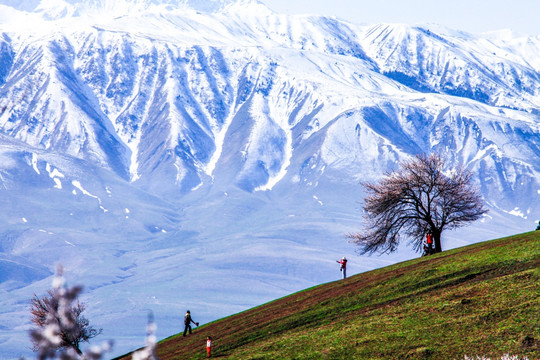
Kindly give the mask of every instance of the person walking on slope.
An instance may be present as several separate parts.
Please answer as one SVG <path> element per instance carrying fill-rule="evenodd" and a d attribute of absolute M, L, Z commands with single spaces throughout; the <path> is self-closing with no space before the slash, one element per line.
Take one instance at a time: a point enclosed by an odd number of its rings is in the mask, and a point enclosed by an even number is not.
<path fill-rule="evenodd" d="M 340 264 L 340 270 L 342 273 L 342 278 L 345 279 L 346 277 L 346 269 L 347 259 L 344 257 L 343 256 L 340 260 L 336 261 L 336 262 Z"/>
<path fill-rule="evenodd" d="M 189 329 L 189 334 L 192 334 L 192 329 L 190 324 L 193 322 L 197 327 L 200 324 L 197 322 L 193 321 L 192 317 L 191 319 L 190 311 L 188 309 L 187 312 L 185 315 L 184 320 L 185 328 L 183 334 L 185 337 Z"/>

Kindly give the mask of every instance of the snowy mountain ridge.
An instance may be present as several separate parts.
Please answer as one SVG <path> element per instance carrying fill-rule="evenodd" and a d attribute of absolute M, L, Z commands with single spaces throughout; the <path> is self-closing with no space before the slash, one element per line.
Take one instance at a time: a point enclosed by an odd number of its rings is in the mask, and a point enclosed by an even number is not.
<path fill-rule="evenodd" d="M 50 20 L 68 17 L 122 16 L 144 12 L 160 12 L 174 10 L 184 10 L 188 9 L 210 13 L 220 12 L 224 10 L 228 7 L 237 5 L 244 6 L 250 3 L 256 3 L 256 0 L 118 0 L 114 1 L 108 0 L 90 0 L 86 1 L 80 0 L 4 0 L 1 4 L 20 11 L 37 13 Z"/>
<path fill-rule="evenodd" d="M 0 8 L 0 207 L 4 212 L 0 234 L 0 352 L 16 359 L 27 348 L 27 300 L 48 288 L 55 262 L 63 263 L 68 279 L 87 285 L 88 317 L 105 330 L 103 337 L 118 339 L 116 354 L 141 346 L 148 308 L 154 310 L 162 338 L 177 331 L 186 307 L 203 323 L 316 284 L 336 279 L 335 259 L 347 255 L 353 274 L 417 255 L 405 248 L 390 257 L 358 257 L 343 236 L 359 229 L 361 222 L 359 181 L 376 179 L 406 158 L 421 153 L 440 152 L 455 166 L 462 165 L 475 173 L 475 179 L 491 211 L 484 219 L 466 230 L 445 234 L 445 249 L 530 229 L 540 217 L 540 81 L 540 38 L 512 38 L 474 35 L 446 29 L 390 24 L 360 26 L 329 17 L 277 15 L 257 1 L 133 1 L 2 1 Z"/>

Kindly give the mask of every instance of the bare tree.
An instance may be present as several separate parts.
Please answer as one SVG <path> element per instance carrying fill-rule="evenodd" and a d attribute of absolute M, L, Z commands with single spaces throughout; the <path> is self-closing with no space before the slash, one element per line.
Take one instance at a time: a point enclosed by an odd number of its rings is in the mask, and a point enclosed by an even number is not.
<path fill-rule="evenodd" d="M 65 288 L 61 267 L 59 267 L 53 285 L 53 289 L 48 291 L 46 295 L 40 298 L 36 294 L 31 301 L 31 320 L 38 328 L 31 330 L 31 339 L 40 360 L 55 357 L 57 350 L 65 350 L 63 358 L 72 359 L 89 359 L 100 358 L 102 353 L 108 349 L 107 345 L 101 350 L 92 349 L 89 353 L 83 355 L 80 349 L 80 344 L 88 341 L 101 333 L 101 329 L 97 330 L 90 325 L 88 319 L 81 315 L 86 307 L 76 299 L 82 290 L 82 286 L 75 286 L 71 288 Z"/>
<path fill-rule="evenodd" d="M 435 246 L 434 252 L 441 252 L 441 233 L 446 229 L 456 228 L 478 219 L 487 212 L 483 205 L 483 200 L 471 183 L 472 173 L 462 168 L 444 174 L 445 163 L 440 156 L 434 154 L 430 156 L 420 155 L 409 161 L 401 163 L 398 170 L 387 174 L 378 183 L 363 183 L 367 195 L 364 201 L 364 215 L 367 225 L 366 232 L 346 235 L 355 243 L 359 245 L 363 254 L 376 252 L 387 253 L 395 251 L 399 245 L 400 233 L 405 234 L 416 251 L 421 250 L 424 238 L 428 232 L 432 234 Z"/>

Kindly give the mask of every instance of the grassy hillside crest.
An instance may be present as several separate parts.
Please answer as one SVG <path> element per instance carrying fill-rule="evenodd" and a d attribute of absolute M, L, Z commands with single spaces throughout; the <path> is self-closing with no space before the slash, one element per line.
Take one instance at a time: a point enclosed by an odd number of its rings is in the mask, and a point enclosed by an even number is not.
<path fill-rule="evenodd" d="M 181 333 L 158 343 L 158 356 L 162 359 L 201 359 L 206 357 L 205 340 L 209 334 L 214 340 L 214 357 L 233 359 L 463 359 L 465 355 L 498 358 L 504 354 L 526 356 L 530 359 L 540 359 L 540 328 L 539 324 L 540 294 L 540 230 L 468 246 L 400 263 L 308 289 L 194 329 L 194 334 L 184 338 Z"/>

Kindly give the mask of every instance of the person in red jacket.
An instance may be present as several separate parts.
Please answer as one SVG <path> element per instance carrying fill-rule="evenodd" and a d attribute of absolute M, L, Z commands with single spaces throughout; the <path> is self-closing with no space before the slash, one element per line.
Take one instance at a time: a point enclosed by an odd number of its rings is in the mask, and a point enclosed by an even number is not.
<path fill-rule="evenodd" d="M 426 235 L 427 252 L 428 254 L 432 254 L 433 252 L 433 240 L 432 235 L 429 231 Z"/>
<path fill-rule="evenodd" d="M 346 277 L 346 269 L 347 259 L 344 257 L 343 256 L 340 260 L 336 261 L 336 262 L 340 264 L 340 270 L 342 273 L 342 278 L 345 279 Z"/>

